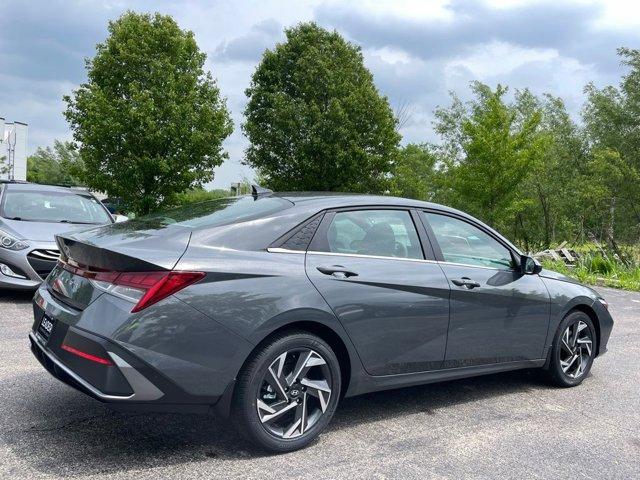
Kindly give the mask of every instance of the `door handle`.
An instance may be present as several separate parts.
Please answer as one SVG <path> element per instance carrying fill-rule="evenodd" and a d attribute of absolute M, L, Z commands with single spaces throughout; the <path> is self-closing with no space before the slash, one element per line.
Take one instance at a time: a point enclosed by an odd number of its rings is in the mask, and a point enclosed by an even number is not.
<path fill-rule="evenodd" d="M 331 266 L 319 266 L 315 268 L 323 274 L 327 275 L 331 275 L 337 278 L 347 278 L 355 276 L 359 274 L 340 265 L 333 265 Z"/>
<path fill-rule="evenodd" d="M 453 279 L 452 282 L 454 285 L 467 288 L 468 289 L 472 289 L 478 287 L 480 287 L 480 283 L 472 280 L 467 277 L 463 277 L 460 279 Z"/>

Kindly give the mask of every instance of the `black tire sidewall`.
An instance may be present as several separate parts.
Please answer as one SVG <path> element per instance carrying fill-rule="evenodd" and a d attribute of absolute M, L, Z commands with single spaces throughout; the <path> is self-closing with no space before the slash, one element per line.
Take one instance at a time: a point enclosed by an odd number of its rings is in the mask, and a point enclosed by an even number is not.
<path fill-rule="evenodd" d="M 341 386 L 341 375 L 339 362 L 335 354 L 328 344 L 318 337 L 308 333 L 291 333 L 277 337 L 255 353 L 241 374 L 238 389 L 242 395 L 236 395 L 234 413 L 236 424 L 243 435 L 259 447 L 274 453 L 279 453 L 297 450 L 311 443 L 326 427 L 333 417 L 339 401 Z M 332 392 L 327 409 L 314 426 L 300 437 L 292 439 L 284 439 L 276 437 L 265 429 L 260 422 L 257 411 L 257 396 L 268 367 L 284 352 L 297 348 L 309 348 L 319 353 L 326 361 L 331 373 L 331 384 Z"/>
<path fill-rule="evenodd" d="M 560 324 L 555 336 L 552 348 L 552 355 L 550 367 L 550 372 L 555 383 L 563 387 L 570 387 L 579 385 L 589 374 L 595 358 L 595 353 L 597 350 L 597 340 L 596 331 L 592 320 L 586 313 L 579 311 L 574 311 L 567 315 Z M 563 372 L 560 362 L 561 340 L 563 333 L 569 325 L 578 321 L 583 321 L 589 328 L 592 340 L 592 355 L 584 372 L 579 378 L 574 378 L 570 377 Z"/>

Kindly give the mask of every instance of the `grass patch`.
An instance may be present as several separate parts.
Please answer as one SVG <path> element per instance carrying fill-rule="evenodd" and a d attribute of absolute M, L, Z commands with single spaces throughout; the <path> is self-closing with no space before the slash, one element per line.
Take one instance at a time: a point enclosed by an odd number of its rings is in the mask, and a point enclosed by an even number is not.
<path fill-rule="evenodd" d="M 544 268 L 550 269 L 576 279 L 582 283 L 594 285 L 600 285 L 634 291 L 640 291 L 640 263 L 637 256 L 640 252 L 637 247 L 632 248 L 627 247 L 625 254 L 632 264 L 628 266 L 611 256 L 605 256 L 588 248 L 587 245 L 574 249 L 582 255 L 573 267 L 569 267 L 565 263 L 546 259 L 542 261 Z"/>

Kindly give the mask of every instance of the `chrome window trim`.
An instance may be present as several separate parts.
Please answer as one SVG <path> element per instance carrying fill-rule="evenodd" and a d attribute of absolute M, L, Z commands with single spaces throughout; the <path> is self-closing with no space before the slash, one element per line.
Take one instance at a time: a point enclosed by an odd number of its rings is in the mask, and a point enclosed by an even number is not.
<path fill-rule="evenodd" d="M 391 260 L 406 261 L 428 263 L 438 263 L 437 261 L 424 259 L 407 258 L 387 256 L 381 256 L 361 254 L 356 254 L 333 252 L 311 251 L 307 251 L 307 254 L 314 255 L 335 256 L 339 256 L 359 258 L 367 258 L 376 259 Z"/>
<path fill-rule="evenodd" d="M 276 247 L 269 247 L 268 249 L 267 247 L 267 252 L 274 253 L 296 254 L 305 254 L 306 252 L 302 250 L 292 250 L 284 248 Z"/>
<path fill-rule="evenodd" d="M 357 254 L 334 252 L 310 251 L 292 250 L 276 247 L 271 247 L 266 249 L 270 253 L 299 254 L 303 254 L 327 256 L 337 256 L 359 258 L 364 258 L 388 260 L 392 260 L 416 262 L 434 264 L 448 265 L 473 268 L 487 269 L 497 271 L 514 271 L 514 268 L 503 268 L 476 265 L 457 263 L 456 262 L 440 261 L 425 259 L 403 258 L 399 257 L 381 256 L 361 254 Z"/>
<path fill-rule="evenodd" d="M 511 268 L 503 268 L 484 266 L 478 265 L 466 264 L 454 262 L 442 261 L 437 262 L 444 265 L 450 265 L 455 266 L 475 268 L 486 269 L 497 271 L 504 271 L 508 272 L 515 271 L 515 269 Z"/>

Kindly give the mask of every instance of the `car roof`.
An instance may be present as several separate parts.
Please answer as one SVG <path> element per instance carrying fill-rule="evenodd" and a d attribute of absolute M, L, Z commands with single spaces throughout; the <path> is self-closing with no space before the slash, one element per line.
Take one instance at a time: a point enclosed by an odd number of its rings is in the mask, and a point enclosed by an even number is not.
<path fill-rule="evenodd" d="M 428 208 L 457 213 L 466 216 L 467 214 L 446 206 L 430 202 L 391 196 L 362 194 L 357 194 L 326 192 L 285 192 L 273 194 L 274 195 L 288 200 L 296 205 L 321 209 L 371 205 L 380 206 L 393 206 L 423 208 Z"/>
<path fill-rule="evenodd" d="M 90 191 L 80 188 L 74 188 L 52 185 L 47 185 L 25 182 L 7 182 L 2 184 L 8 190 L 31 191 L 36 191 L 64 193 L 71 193 L 91 195 Z"/>

